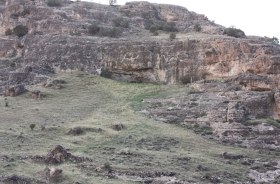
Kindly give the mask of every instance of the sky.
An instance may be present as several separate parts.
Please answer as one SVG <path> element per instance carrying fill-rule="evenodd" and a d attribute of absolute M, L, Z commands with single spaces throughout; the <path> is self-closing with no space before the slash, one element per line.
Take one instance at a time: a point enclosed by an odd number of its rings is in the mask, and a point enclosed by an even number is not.
<path fill-rule="evenodd" d="M 278 3 L 280 4 L 280 0 L 171 0 L 147 0 L 152 3 L 180 5 L 186 8 L 190 11 L 193 11 L 197 13 L 206 15 L 210 21 L 214 20 L 218 24 L 228 27 L 233 26 L 240 29 L 244 31 L 246 35 L 251 35 L 272 37 L 274 36 L 280 39 L 280 23 L 278 19 L 280 19 L 280 13 Z M 108 4 L 108 0 L 81 0 L 103 4 Z M 117 0 L 117 5 L 122 5 L 130 1 L 122 0 Z"/>

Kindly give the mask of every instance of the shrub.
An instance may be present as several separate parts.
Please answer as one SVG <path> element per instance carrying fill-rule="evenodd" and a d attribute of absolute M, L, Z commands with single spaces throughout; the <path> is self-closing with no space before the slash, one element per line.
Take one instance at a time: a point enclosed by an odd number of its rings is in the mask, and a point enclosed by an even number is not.
<path fill-rule="evenodd" d="M 19 15 L 19 14 L 14 13 L 9 16 L 13 19 L 18 19 Z"/>
<path fill-rule="evenodd" d="M 201 28 L 200 24 L 197 23 L 196 25 L 195 23 L 194 30 L 197 32 L 201 31 L 202 28 Z"/>
<path fill-rule="evenodd" d="M 108 0 L 110 5 L 112 6 L 117 3 L 117 0 Z"/>
<path fill-rule="evenodd" d="M 111 164 L 109 162 L 105 162 L 107 163 L 104 163 L 104 168 L 108 170 L 112 169 L 111 168 Z"/>
<path fill-rule="evenodd" d="M 153 32 L 157 31 L 157 27 L 154 25 L 153 25 L 149 27 L 149 30 L 151 33 L 155 33 Z"/>
<path fill-rule="evenodd" d="M 155 31 L 154 34 L 154 36 L 158 36 L 159 35 L 158 31 Z"/>
<path fill-rule="evenodd" d="M 30 124 L 30 128 L 33 132 L 33 128 L 34 129 L 36 125 L 34 124 Z"/>
<path fill-rule="evenodd" d="M 274 43 L 279 44 L 279 39 L 278 38 L 273 36 L 272 40 L 273 40 Z"/>
<path fill-rule="evenodd" d="M 173 22 L 169 22 L 164 26 L 163 30 L 169 32 L 177 31 L 176 30 L 176 26 L 175 28 L 176 24 Z"/>
<path fill-rule="evenodd" d="M 21 16 L 29 15 L 31 12 L 31 10 L 29 9 L 25 9 L 20 13 L 20 17 Z"/>
<path fill-rule="evenodd" d="M 17 25 L 17 26 L 13 28 L 13 34 L 18 35 L 16 36 L 21 37 L 27 34 L 28 32 L 28 28 L 25 26 L 21 25 Z"/>
<path fill-rule="evenodd" d="M 51 7 L 54 7 L 61 6 L 61 4 L 62 4 L 60 0 L 48 0 L 47 5 Z"/>
<path fill-rule="evenodd" d="M 5 34 L 6 36 L 11 35 L 14 33 L 12 31 L 9 27 L 5 32 Z"/>
<path fill-rule="evenodd" d="M 171 39 L 169 40 L 174 40 L 176 38 L 176 34 L 175 33 L 171 33 L 169 37 Z"/>
<path fill-rule="evenodd" d="M 129 21 L 127 20 L 123 20 L 120 25 L 120 27 L 127 28 L 129 27 Z"/>
<path fill-rule="evenodd" d="M 123 18 L 121 17 L 116 17 L 118 18 L 114 18 L 112 21 L 113 25 L 117 27 L 121 25 L 121 23 L 123 20 Z"/>
<path fill-rule="evenodd" d="M 163 30 L 166 24 L 165 22 L 161 21 L 159 22 L 157 22 L 156 25 L 155 25 L 157 30 Z"/>
<path fill-rule="evenodd" d="M 233 27 L 230 27 L 225 30 L 225 34 L 228 36 L 234 37 L 237 38 L 241 37 L 245 37 L 245 33 L 243 31 L 232 26 Z"/>
<path fill-rule="evenodd" d="M 13 67 L 11 68 L 16 67 L 16 63 L 14 62 L 10 64 L 10 67 Z"/>
<path fill-rule="evenodd" d="M 264 37 L 265 41 L 272 42 L 276 44 L 279 44 L 279 39 L 278 38 L 273 36 L 272 38 L 266 37 Z"/>
<path fill-rule="evenodd" d="M 118 18 L 114 18 L 112 21 L 113 25 L 117 27 L 121 27 L 128 28 L 129 27 L 129 23 L 128 20 L 125 20 L 121 17 L 116 17 Z"/>
<path fill-rule="evenodd" d="M 106 70 L 104 70 L 102 69 L 100 76 L 102 76 L 102 77 L 111 79 L 112 77 L 112 73 Z"/>
<path fill-rule="evenodd" d="M 115 28 L 102 28 L 100 31 L 100 36 L 101 36 L 116 37 L 118 34 L 118 30 Z"/>
<path fill-rule="evenodd" d="M 274 102 L 275 101 L 274 94 L 275 96 L 275 92 L 274 91 L 270 91 L 269 95 L 268 93 L 268 97 L 270 101 L 270 102 Z"/>
<path fill-rule="evenodd" d="M 189 76 L 181 76 L 179 79 L 179 81 L 183 84 L 187 84 L 191 82 L 191 80 Z"/>
<path fill-rule="evenodd" d="M 97 34 L 100 30 L 100 27 L 95 23 L 91 25 L 88 27 L 88 30 L 89 34 L 93 35 Z"/>

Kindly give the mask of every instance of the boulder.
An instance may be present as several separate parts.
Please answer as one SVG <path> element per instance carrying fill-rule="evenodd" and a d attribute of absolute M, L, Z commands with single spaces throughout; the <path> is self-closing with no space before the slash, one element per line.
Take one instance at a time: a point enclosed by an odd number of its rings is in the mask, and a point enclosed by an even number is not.
<path fill-rule="evenodd" d="M 10 86 L 8 89 L 8 95 L 12 97 L 18 96 L 19 95 L 23 93 L 24 91 L 25 93 L 25 89 L 24 85 L 20 84 L 18 85 Z"/>
<path fill-rule="evenodd" d="M 62 176 L 62 174 L 63 170 L 58 168 L 51 168 L 50 171 L 50 180 L 53 181 L 57 181 L 61 180 Z"/>
<path fill-rule="evenodd" d="M 83 128 L 79 127 L 74 127 L 76 128 L 71 128 L 67 134 L 75 135 L 79 135 L 83 133 L 84 132 Z"/>
<path fill-rule="evenodd" d="M 111 126 L 111 128 L 117 131 L 119 131 L 123 129 L 125 127 L 120 123 L 121 124 L 116 124 Z"/>
<path fill-rule="evenodd" d="M 65 159 L 69 158 L 72 155 L 66 151 L 62 146 L 58 145 L 56 147 L 49 151 L 45 160 L 45 163 L 50 164 L 54 164 L 61 163 L 65 161 Z"/>
<path fill-rule="evenodd" d="M 39 90 L 35 90 L 31 92 L 31 97 L 34 98 L 40 99 L 41 97 L 40 91 Z"/>

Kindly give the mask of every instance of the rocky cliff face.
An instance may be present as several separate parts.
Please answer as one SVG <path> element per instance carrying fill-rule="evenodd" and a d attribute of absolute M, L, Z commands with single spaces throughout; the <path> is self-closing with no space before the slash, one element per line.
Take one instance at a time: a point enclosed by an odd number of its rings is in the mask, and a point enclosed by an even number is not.
<path fill-rule="evenodd" d="M 279 92 L 275 93 L 275 103 L 267 100 L 269 95 L 261 93 L 251 93 L 245 91 L 271 91 L 279 88 L 280 56 L 280 46 L 259 37 L 252 37 L 236 38 L 223 35 L 225 28 L 210 21 L 204 16 L 189 11 L 185 8 L 177 6 L 152 4 L 147 2 L 132 2 L 122 6 L 109 6 L 93 3 L 64 1 L 61 7 L 48 7 L 45 0 L 24 0 L 20 1 L 8 0 L 0 0 L 0 56 L 1 72 L 0 79 L 2 91 L 6 90 L 8 85 L 23 84 L 32 84 L 47 79 L 49 73 L 82 70 L 99 75 L 101 71 L 110 75 L 111 78 L 130 82 L 145 82 L 178 83 L 181 77 L 187 77 L 194 88 L 214 94 L 215 100 L 210 106 L 201 102 L 201 108 L 205 114 L 201 118 L 193 117 L 186 117 L 189 121 L 222 123 L 240 122 L 249 117 L 254 119 L 260 116 L 279 119 Z M 88 33 L 88 26 L 95 23 L 104 28 L 112 28 L 112 20 L 117 17 L 121 17 L 131 25 L 127 28 L 122 27 L 118 28 L 119 35 L 115 38 L 92 36 Z M 169 40 L 169 33 L 160 30 L 160 36 L 152 36 L 147 29 L 152 25 L 166 24 L 173 21 L 176 25 L 177 37 L 174 41 Z M 29 29 L 28 34 L 20 38 L 13 36 L 4 36 L 5 31 L 19 24 L 26 25 Z M 207 83 L 208 79 L 219 79 L 228 79 L 229 84 L 219 84 Z M 219 92 L 223 92 L 223 94 L 230 103 L 223 103 Z M 197 33 L 194 29 L 195 24 L 201 25 L 202 30 Z M 186 121 L 175 116 L 177 121 Z M 234 93 L 238 90 L 245 90 L 242 92 Z M 188 109 L 185 113 L 192 114 Z M 211 127 L 217 127 L 213 123 Z"/>

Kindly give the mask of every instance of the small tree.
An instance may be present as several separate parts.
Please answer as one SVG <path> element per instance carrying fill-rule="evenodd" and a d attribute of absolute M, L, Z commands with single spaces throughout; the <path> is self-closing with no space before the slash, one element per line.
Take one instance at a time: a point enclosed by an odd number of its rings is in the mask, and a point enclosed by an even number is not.
<path fill-rule="evenodd" d="M 272 41 L 277 44 L 279 44 L 279 39 L 278 38 L 273 36 Z"/>
<path fill-rule="evenodd" d="M 171 39 L 169 40 L 174 40 L 176 38 L 176 34 L 175 33 L 171 33 L 169 37 Z"/>
<path fill-rule="evenodd" d="M 27 34 L 28 32 L 28 27 L 26 26 L 21 25 L 17 25 L 17 26 L 13 28 L 13 34 L 18 35 L 16 36 L 21 37 Z"/>
<path fill-rule="evenodd" d="M 36 125 L 34 124 L 30 124 L 30 128 L 33 132 L 33 128 L 34 129 Z"/>
<path fill-rule="evenodd" d="M 110 5 L 112 6 L 117 3 L 117 0 L 108 0 Z"/>

